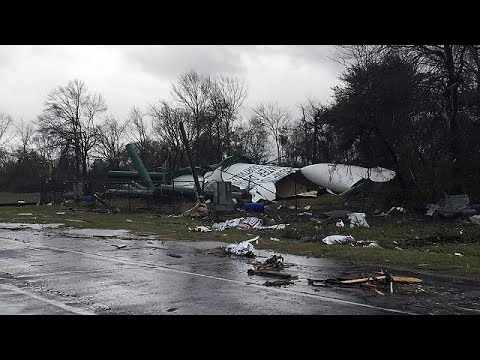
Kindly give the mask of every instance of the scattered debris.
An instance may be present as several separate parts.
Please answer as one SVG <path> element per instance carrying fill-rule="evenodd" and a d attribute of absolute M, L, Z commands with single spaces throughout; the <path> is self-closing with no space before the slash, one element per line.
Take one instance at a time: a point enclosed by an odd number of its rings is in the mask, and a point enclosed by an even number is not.
<path fill-rule="evenodd" d="M 480 215 L 474 215 L 469 218 L 470 222 L 476 225 L 480 225 Z"/>
<path fill-rule="evenodd" d="M 64 215 L 67 213 L 65 212 L 56 212 L 57 215 Z"/>
<path fill-rule="evenodd" d="M 397 246 L 394 248 L 397 250 L 403 250 L 403 249 Z"/>
<path fill-rule="evenodd" d="M 412 277 L 391 275 L 382 271 L 374 275 L 364 277 L 347 279 L 341 278 L 320 280 L 312 279 L 307 279 L 309 285 L 316 286 L 326 286 L 330 285 L 343 286 L 353 286 L 357 285 L 363 288 L 372 289 L 379 295 L 383 295 L 385 294 L 377 289 L 380 287 L 385 291 L 394 292 L 394 284 L 416 285 L 422 282 L 422 280 L 418 278 Z M 397 291 L 400 289 L 397 285 L 396 287 Z"/>
<path fill-rule="evenodd" d="M 33 216 L 33 213 L 17 213 L 18 216 Z"/>
<path fill-rule="evenodd" d="M 436 204 L 428 204 L 428 209 L 425 215 L 434 216 L 437 212 L 444 217 L 451 218 L 457 216 L 470 216 L 478 213 L 477 212 L 476 209 L 469 207 L 470 200 L 468 195 L 464 194 L 460 195 L 447 195 Z"/>
<path fill-rule="evenodd" d="M 188 227 L 189 232 L 190 231 L 205 232 L 210 232 L 212 231 L 209 227 L 205 226 L 196 226 L 196 227 L 192 229 L 193 228 Z"/>
<path fill-rule="evenodd" d="M 402 207 L 393 207 L 386 213 L 382 213 L 381 216 L 386 216 L 388 215 L 394 210 L 398 211 L 402 213 L 406 213 L 406 210 Z"/>
<path fill-rule="evenodd" d="M 82 222 L 82 223 L 86 222 L 85 220 L 71 219 L 65 219 L 65 221 L 74 222 Z"/>
<path fill-rule="evenodd" d="M 252 230 L 250 229 L 255 229 L 259 230 L 264 229 L 285 229 L 289 224 L 264 225 L 261 219 L 256 217 L 244 217 L 240 218 L 237 218 L 218 223 L 214 223 L 212 226 L 212 230 L 220 231 L 224 231 L 225 229 L 234 228 Z M 271 218 L 270 220 L 266 221 L 267 223 L 268 221 L 272 222 Z"/>
<path fill-rule="evenodd" d="M 363 213 L 350 213 L 349 215 L 348 213 L 348 218 L 350 221 L 350 227 L 352 228 L 356 226 L 363 227 L 369 227 L 369 226 L 365 218 L 367 214 Z"/>
<path fill-rule="evenodd" d="M 282 256 L 272 255 L 272 256 L 262 263 L 257 263 L 255 266 L 255 270 L 260 270 L 269 269 L 280 270 L 284 269 L 285 265 L 284 264 L 284 259 Z"/>
<path fill-rule="evenodd" d="M 382 296 L 385 294 L 376 289 L 373 290 L 379 295 L 383 295 Z"/>
<path fill-rule="evenodd" d="M 456 256 L 463 257 L 464 255 L 460 253 L 456 252 L 453 254 Z"/>
<path fill-rule="evenodd" d="M 314 215 L 310 212 L 302 212 L 297 214 L 300 216 L 310 216 Z"/>
<path fill-rule="evenodd" d="M 257 245 L 258 243 L 259 236 L 258 236 L 254 238 L 246 241 L 241 242 L 238 244 L 231 244 L 226 247 L 225 250 L 227 253 L 242 256 L 254 257 L 254 248 L 251 242 L 256 241 Z"/>
<path fill-rule="evenodd" d="M 280 239 L 272 237 L 270 237 L 270 240 L 273 241 L 279 242 L 280 240 Z"/>
<path fill-rule="evenodd" d="M 308 209 L 309 211 L 311 207 L 312 206 L 308 205 L 303 208 L 303 209 L 308 211 Z"/>
<path fill-rule="evenodd" d="M 350 244 L 355 245 L 356 241 L 354 237 L 349 235 L 331 235 L 322 239 L 322 242 L 329 245 L 336 244 Z"/>
<path fill-rule="evenodd" d="M 128 245 L 118 245 L 112 244 L 113 247 L 114 245 L 117 249 L 121 249 L 126 247 Z"/>
<path fill-rule="evenodd" d="M 187 216 L 196 217 L 203 216 L 207 214 L 208 214 L 208 208 L 206 204 L 205 203 L 201 203 L 199 202 L 192 208 L 186 211 L 179 216 Z"/>
<path fill-rule="evenodd" d="M 268 277 L 272 277 L 284 279 L 297 279 L 298 276 L 286 272 L 282 272 L 285 266 L 283 257 L 281 256 L 273 255 L 262 263 L 258 263 L 254 265 L 254 269 L 250 269 L 247 271 L 248 275 L 256 275 Z M 272 286 L 271 284 L 267 286 Z"/>
<path fill-rule="evenodd" d="M 177 258 L 182 258 L 182 256 L 177 254 L 171 253 L 167 253 L 167 256 Z"/>
<path fill-rule="evenodd" d="M 298 277 L 297 275 L 293 275 L 289 273 L 285 272 L 269 270 L 258 270 L 250 269 L 247 271 L 248 275 L 256 275 L 261 276 L 278 278 L 287 279 L 297 279 Z"/>
<path fill-rule="evenodd" d="M 344 227 L 344 224 L 342 220 L 338 220 L 340 221 L 336 222 L 336 226 L 339 227 Z"/>
<path fill-rule="evenodd" d="M 279 286 L 290 285 L 294 284 L 294 282 L 289 280 L 275 280 L 273 281 L 267 281 L 262 285 L 269 286 Z"/>
<path fill-rule="evenodd" d="M 129 219 L 124 220 L 129 223 L 133 222 L 133 220 Z"/>

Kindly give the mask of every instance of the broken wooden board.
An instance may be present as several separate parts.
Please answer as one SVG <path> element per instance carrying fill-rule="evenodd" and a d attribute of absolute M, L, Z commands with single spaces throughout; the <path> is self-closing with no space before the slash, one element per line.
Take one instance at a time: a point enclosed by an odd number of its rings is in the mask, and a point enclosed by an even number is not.
<path fill-rule="evenodd" d="M 385 280 L 387 276 L 383 275 L 381 276 L 369 277 L 354 279 L 346 280 L 342 280 L 341 283 L 344 284 L 354 284 L 377 280 Z M 421 283 L 422 281 L 421 279 L 413 277 L 397 276 L 391 276 L 391 277 L 395 282 L 402 283 Z"/>
<path fill-rule="evenodd" d="M 277 286 L 290 285 L 294 284 L 294 282 L 289 280 L 275 280 L 273 281 L 267 281 L 262 285 L 269 286 Z"/>
<path fill-rule="evenodd" d="M 258 270 L 250 269 L 247 271 L 248 275 L 256 275 L 260 276 L 271 277 L 287 279 L 298 279 L 298 275 L 293 275 L 289 273 L 277 271 L 263 270 Z"/>

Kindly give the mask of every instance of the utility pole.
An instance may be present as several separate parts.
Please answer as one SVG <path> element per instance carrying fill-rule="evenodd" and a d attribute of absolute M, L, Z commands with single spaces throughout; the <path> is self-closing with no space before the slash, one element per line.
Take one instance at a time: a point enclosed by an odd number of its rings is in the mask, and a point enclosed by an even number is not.
<path fill-rule="evenodd" d="M 196 189 L 197 201 L 202 203 L 204 199 L 204 195 L 197 176 L 196 170 L 193 164 L 190 149 L 185 131 L 182 120 L 179 123 L 179 127 L 181 132 L 182 138 L 187 155 L 188 159 L 191 169 L 195 184 Z"/>

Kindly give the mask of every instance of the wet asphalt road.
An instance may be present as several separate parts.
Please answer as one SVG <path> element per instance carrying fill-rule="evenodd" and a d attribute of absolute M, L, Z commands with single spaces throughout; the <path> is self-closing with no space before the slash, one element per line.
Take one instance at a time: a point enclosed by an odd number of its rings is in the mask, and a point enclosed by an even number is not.
<path fill-rule="evenodd" d="M 252 267 L 250 259 L 222 257 L 211 253 L 213 249 L 226 245 L 218 242 L 163 242 L 147 235 L 132 234 L 125 231 L 45 229 L 23 229 L 2 225 L 0 229 L 0 314 L 134 314 L 138 315 L 151 314 L 265 315 L 286 314 L 296 315 L 351 314 L 480 314 L 480 287 L 478 281 L 403 270 L 390 271 L 395 274 L 421 277 L 425 281 L 416 292 L 379 295 L 372 291 L 358 288 L 314 287 L 308 285 L 306 278 L 325 279 L 380 270 L 380 266 L 361 266 L 336 262 L 330 259 L 284 255 L 285 263 L 290 264 L 285 270 L 299 276 L 293 285 L 281 287 L 267 287 L 263 285 L 268 278 L 247 275 L 247 270 Z M 274 253 L 256 250 L 257 260 L 263 261 Z"/>

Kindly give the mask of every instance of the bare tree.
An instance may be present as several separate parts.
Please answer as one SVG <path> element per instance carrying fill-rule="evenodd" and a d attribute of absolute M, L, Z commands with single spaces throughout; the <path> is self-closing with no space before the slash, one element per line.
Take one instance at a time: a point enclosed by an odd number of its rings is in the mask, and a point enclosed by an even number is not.
<path fill-rule="evenodd" d="M 16 125 L 16 132 L 20 140 L 22 153 L 24 155 L 26 155 L 28 151 L 28 147 L 32 145 L 32 141 L 36 131 L 32 123 L 27 123 L 22 119 L 18 125 Z"/>
<path fill-rule="evenodd" d="M 8 137 L 7 139 L 7 133 L 9 129 L 13 123 L 13 119 L 11 115 L 1 112 L 0 115 L 0 146 L 2 146 L 12 138 Z"/>
<path fill-rule="evenodd" d="M 230 155 L 230 136 L 232 126 L 237 114 L 238 110 L 243 103 L 247 96 L 247 90 L 245 81 L 239 78 L 221 75 L 212 80 L 211 102 L 212 110 L 219 121 L 216 122 L 217 130 L 219 153 L 222 153 L 221 142 L 222 134 L 224 139 L 226 154 Z"/>
<path fill-rule="evenodd" d="M 105 112 L 107 108 L 105 101 L 101 95 L 89 94 L 84 82 L 79 80 L 68 81 L 67 86 L 60 86 L 48 95 L 43 112 L 38 118 L 39 131 L 45 136 L 49 136 L 51 141 L 57 146 L 66 150 L 73 148 L 75 163 L 75 174 L 78 179 L 80 176 L 80 170 L 85 179 L 87 175 L 88 157 L 89 152 L 94 146 L 98 133 L 95 121 L 101 113 Z"/>
<path fill-rule="evenodd" d="M 170 167 L 175 167 L 178 159 L 183 157 L 184 149 L 179 128 L 180 121 L 183 121 L 184 123 L 191 124 L 188 120 L 190 114 L 184 109 L 173 107 L 165 101 L 161 101 L 159 105 L 151 105 L 149 113 L 152 119 L 153 130 L 159 140 L 167 149 L 167 157 L 169 161 Z M 186 131 L 187 138 L 190 143 L 192 139 L 194 132 L 191 126 L 187 126 Z"/>
<path fill-rule="evenodd" d="M 126 133 L 129 123 L 128 119 L 122 123 L 109 114 L 99 128 L 99 135 L 97 147 L 97 150 L 110 167 L 115 168 L 120 168 L 120 163 L 121 155 L 124 150 L 126 143 Z"/>
<path fill-rule="evenodd" d="M 195 130 L 195 147 L 194 151 L 197 158 L 198 158 L 198 147 L 196 144 L 200 138 L 201 132 L 206 126 L 207 113 L 210 105 L 210 96 L 212 87 L 212 83 L 209 76 L 201 75 L 191 69 L 190 71 L 182 75 L 178 78 L 176 83 L 172 83 L 172 90 L 171 92 L 173 99 L 190 112 L 191 112 Z"/>
<path fill-rule="evenodd" d="M 268 103 L 266 104 L 261 104 L 256 107 L 253 110 L 258 119 L 263 123 L 270 132 L 273 137 L 276 146 L 277 152 L 277 160 L 280 164 L 282 160 L 281 146 L 282 136 L 289 124 L 290 120 L 290 116 L 287 108 L 281 106 L 277 103 Z"/>

